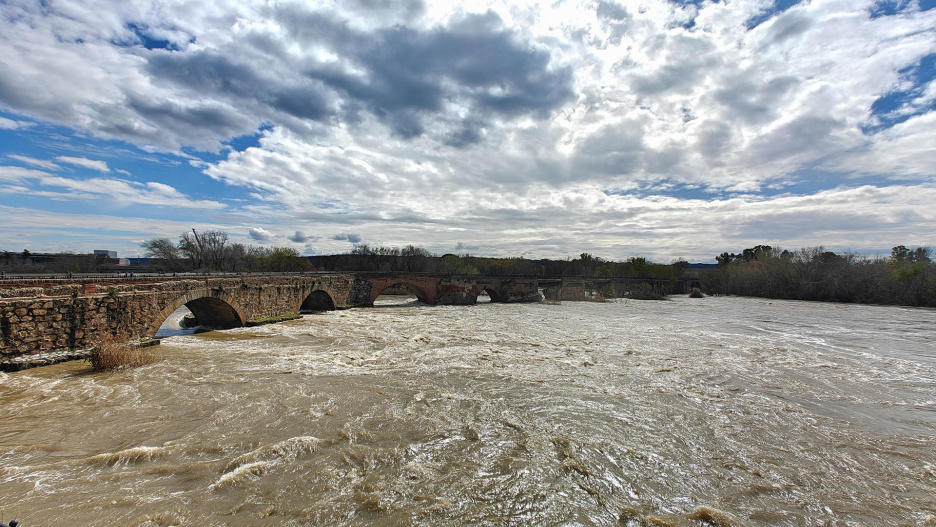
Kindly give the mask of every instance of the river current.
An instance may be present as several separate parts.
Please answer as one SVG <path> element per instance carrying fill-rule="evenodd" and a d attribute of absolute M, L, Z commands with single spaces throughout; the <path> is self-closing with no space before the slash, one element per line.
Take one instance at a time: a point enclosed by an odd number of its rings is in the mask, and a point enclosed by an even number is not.
<path fill-rule="evenodd" d="M 936 525 L 936 310 L 779 301 L 729 297 L 675 298 L 670 301 L 575 302 L 432 307 L 414 303 L 316 314 L 274 325 L 167 337 L 157 349 L 159 361 L 149 366 L 95 375 L 81 361 L 0 375 L 0 513 L 6 522 L 18 516 L 24 527 L 84 525 L 369 525 L 624 525 L 815 526 Z"/>

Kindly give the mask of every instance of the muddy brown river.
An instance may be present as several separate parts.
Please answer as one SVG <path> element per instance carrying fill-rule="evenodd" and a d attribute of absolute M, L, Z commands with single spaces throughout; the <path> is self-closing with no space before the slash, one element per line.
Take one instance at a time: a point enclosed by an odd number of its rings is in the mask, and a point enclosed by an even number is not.
<path fill-rule="evenodd" d="M 723 298 L 675 298 L 671 301 L 567 302 L 560 304 L 483 304 L 466 307 L 433 307 L 409 303 L 308 315 L 299 320 L 256 328 L 165 337 L 153 366 L 94 375 L 82 361 L 0 375 L 0 510 L 3 521 L 19 518 L 23 527 L 89 525 L 143 526 L 338 525 L 385 526 L 425 525 L 936 526 L 936 310 Z"/>

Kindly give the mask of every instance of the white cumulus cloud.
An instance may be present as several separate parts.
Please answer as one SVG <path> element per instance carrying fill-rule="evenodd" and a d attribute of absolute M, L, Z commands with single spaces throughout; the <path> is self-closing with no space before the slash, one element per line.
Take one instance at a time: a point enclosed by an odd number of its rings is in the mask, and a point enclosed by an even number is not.
<path fill-rule="evenodd" d="M 110 170 L 106 162 L 98 160 L 94 160 L 82 157 L 62 156 L 57 156 L 56 160 L 60 162 L 94 170 L 106 173 L 110 171 Z"/>
<path fill-rule="evenodd" d="M 250 238 L 259 242 L 266 242 L 271 240 L 275 237 L 273 233 L 262 228 L 258 227 L 248 228 L 248 234 Z"/>

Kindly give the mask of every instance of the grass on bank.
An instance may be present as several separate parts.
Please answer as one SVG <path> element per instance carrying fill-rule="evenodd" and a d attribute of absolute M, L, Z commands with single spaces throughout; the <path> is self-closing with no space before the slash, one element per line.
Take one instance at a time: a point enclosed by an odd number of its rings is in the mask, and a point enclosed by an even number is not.
<path fill-rule="evenodd" d="M 137 343 L 120 342 L 112 336 L 106 335 L 100 339 L 86 359 L 91 365 L 94 371 L 98 372 L 111 371 L 129 367 L 143 366 L 154 363 L 157 359 L 155 351 L 150 347 L 145 347 Z"/>

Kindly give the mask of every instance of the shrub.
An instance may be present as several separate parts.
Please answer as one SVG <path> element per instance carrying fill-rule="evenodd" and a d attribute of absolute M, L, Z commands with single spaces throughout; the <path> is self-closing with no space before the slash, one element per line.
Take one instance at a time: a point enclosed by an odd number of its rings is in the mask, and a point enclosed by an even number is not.
<path fill-rule="evenodd" d="M 127 367 L 143 366 L 155 362 L 157 356 L 150 348 L 143 347 L 138 344 L 118 342 L 114 337 L 108 335 L 101 338 L 86 359 L 96 372 L 111 371 Z"/>
<path fill-rule="evenodd" d="M 590 297 L 586 298 L 591 301 L 598 302 L 607 302 L 606 298 L 602 295 L 600 291 L 594 291 L 592 295 Z"/>
<path fill-rule="evenodd" d="M 640 283 L 633 287 L 632 287 L 627 296 L 632 299 L 641 300 L 665 300 L 666 296 L 657 293 L 651 285 L 647 283 Z"/>
<path fill-rule="evenodd" d="M 704 294 L 702 292 L 699 288 L 692 288 L 692 289 L 689 295 L 690 298 L 703 298 Z"/>

